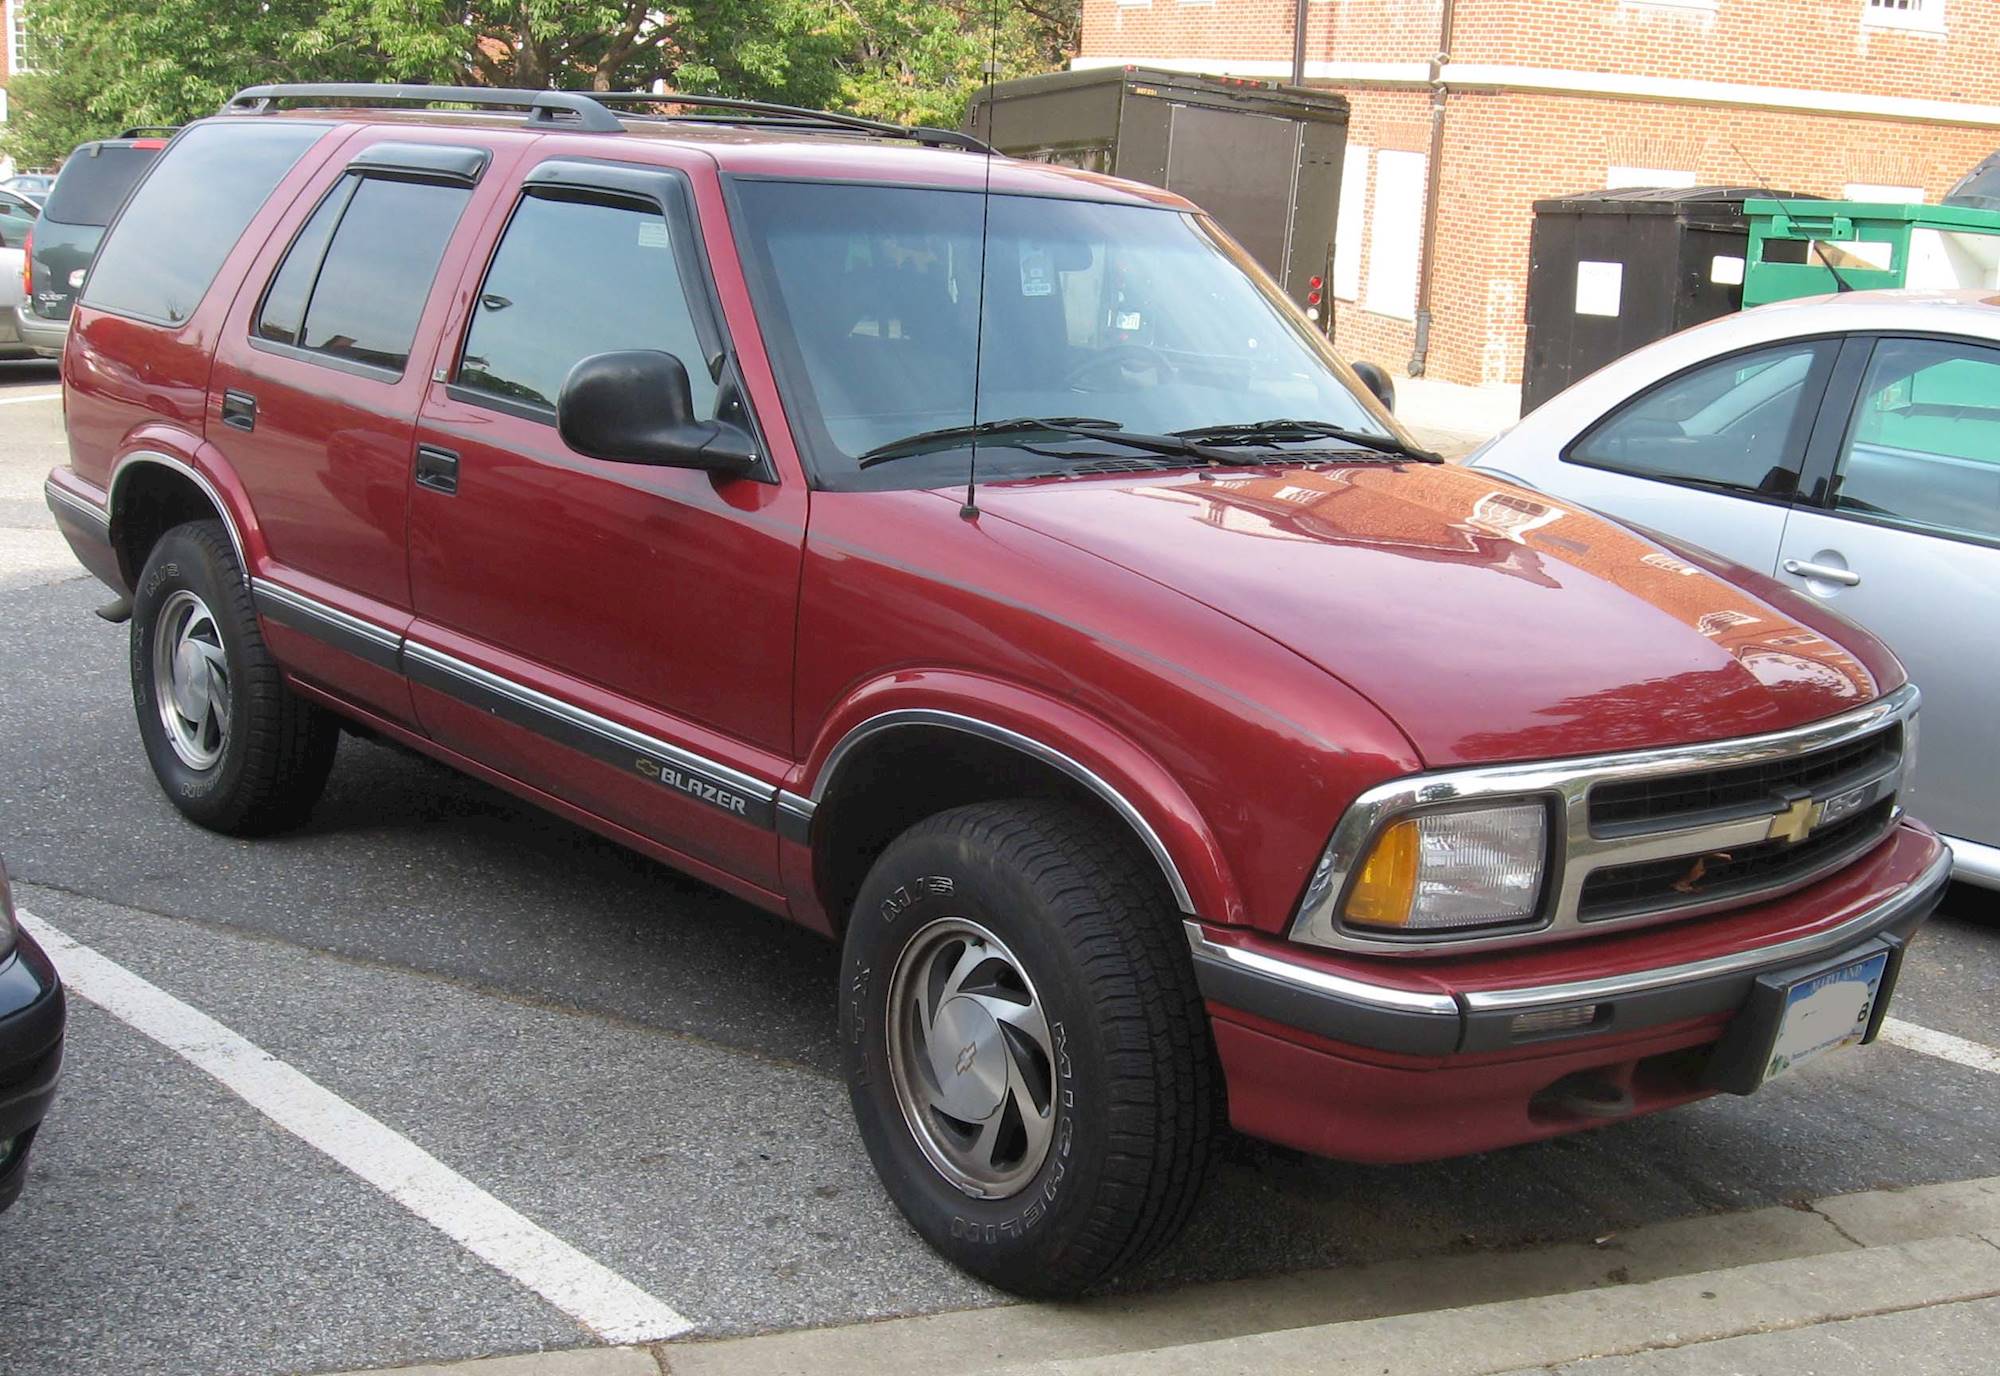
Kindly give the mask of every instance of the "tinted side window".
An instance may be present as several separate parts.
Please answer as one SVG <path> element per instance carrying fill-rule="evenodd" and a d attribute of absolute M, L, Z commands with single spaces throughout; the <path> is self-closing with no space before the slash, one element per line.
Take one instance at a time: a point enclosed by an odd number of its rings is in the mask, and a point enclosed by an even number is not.
<path fill-rule="evenodd" d="M 443 252 L 471 192 L 468 187 L 351 175 L 326 199 L 305 226 L 272 281 L 256 330 L 263 337 L 354 362 L 397 372 L 405 366 L 418 321 L 433 284 Z"/>
<path fill-rule="evenodd" d="M 256 332 L 262 338 L 293 345 L 301 343 L 300 334 L 308 299 L 332 232 L 359 180 L 349 175 L 335 184 L 295 239 L 272 280 L 259 314 Z"/>
<path fill-rule="evenodd" d="M 85 287 L 84 304 L 160 323 L 179 324 L 192 315 L 226 256 L 276 185 L 326 127 L 273 120 L 270 124 L 215 124 L 192 127 L 161 155 L 153 174 L 138 187 L 100 251 Z"/>
<path fill-rule="evenodd" d="M 1716 485 L 1758 495 L 1789 496 L 1794 492 L 1810 416 L 1822 391 L 1831 345 L 1813 342 L 1783 345 L 1728 357 L 1674 377 L 1626 404 L 1572 445 L 1564 460 L 1641 476 Z"/>
<path fill-rule="evenodd" d="M 517 402 L 552 409 L 570 368 L 584 356 L 625 349 L 653 349 L 675 354 L 688 369 L 696 417 L 713 418 L 717 394 L 684 292 L 666 222 L 657 210 L 617 204 L 530 196 L 519 202 L 492 261 L 468 333 L 457 379 L 460 386 Z"/>
<path fill-rule="evenodd" d="M 158 155 L 158 147 L 126 144 L 101 144 L 72 154 L 50 193 L 44 212 L 56 222 L 102 227 L 108 223 L 134 184 Z"/>
<path fill-rule="evenodd" d="M 1885 339 L 1876 348 L 1863 382 L 1858 408 L 1840 461 L 1834 499 L 1835 510 L 1937 533 L 2000 542 L 2000 349 L 1949 340 Z"/>

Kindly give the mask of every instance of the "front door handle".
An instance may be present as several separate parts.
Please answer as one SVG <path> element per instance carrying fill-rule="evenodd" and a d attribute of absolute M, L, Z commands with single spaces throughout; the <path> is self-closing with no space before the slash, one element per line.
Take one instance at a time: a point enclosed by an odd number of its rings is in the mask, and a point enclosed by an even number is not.
<path fill-rule="evenodd" d="M 223 395 L 221 413 L 222 422 L 226 425 L 245 432 L 254 431 L 258 403 L 253 395 L 236 389 L 226 389 Z"/>
<path fill-rule="evenodd" d="M 1785 572 L 1799 577 L 1824 581 L 1850 587 L 1860 584 L 1861 575 L 1851 570 L 1797 559 L 1785 559 L 1782 566 Z"/>
<path fill-rule="evenodd" d="M 448 495 L 458 492 L 459 456 L 456 452 L 429 445 L 419 445 L 416 450 L 415 479 L 418 486 Z"/>

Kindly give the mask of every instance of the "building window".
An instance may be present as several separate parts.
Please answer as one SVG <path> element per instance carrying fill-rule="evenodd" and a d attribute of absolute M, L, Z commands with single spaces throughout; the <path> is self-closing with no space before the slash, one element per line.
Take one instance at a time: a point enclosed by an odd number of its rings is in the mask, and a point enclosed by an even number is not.
<path fill-rule="evenodd" d="M 1337 300 L 1355 301 L 1360 294 L 1362 250 L 1366 230 L 1371 147 L 1350 143 L 1345 146 L 1338 204 L 1332 272 L 1333 293 Z"/>
<path fill-rule="evenodd" d="M 1945 31 L 1944 0 L 1864 0 L 1862 21 L 1865 26 L 1893 28 L 1941 33 Z"/>
<path fill-rule="evenodd" d="M 1924 188 L 1910 185 L 1851 182 L 1844 186 L 1843 200 L 1862 202 L 1902 204 L 1922 204 L 1927 200 Z"/>
<path fill-rule="evenodd" d="M 1606 189 L 1651 188 L 1690 188 L 1697 185 L 1697 173 L 1693 170 L 1614 165 L 1607 168 Z"/>
<path fill-rule="evenodd" d="M 1118 8 L 1131 8 L 1150 7 L 1151 0 L 1115 0 Z"/>
<path fill-rule="evenodd" d="M 9 74 L 35 70 L 27 23 L 28 0 L 12 0 L 9 19 L 7 56 Z"/>
<path fill-rule="evenodd" d="M 1383 150 L 1375 155 L 1373 210 L 1368 223 L 1369 232 L 1364 307 L 1373 313 L 1414 320 L 1426 190 L 1427 158 L 1423 153 Z"/>

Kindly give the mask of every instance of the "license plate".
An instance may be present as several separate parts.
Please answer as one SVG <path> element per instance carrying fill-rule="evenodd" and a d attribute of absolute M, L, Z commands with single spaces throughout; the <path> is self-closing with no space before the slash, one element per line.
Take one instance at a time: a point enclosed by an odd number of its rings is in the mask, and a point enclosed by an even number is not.
<path fill-rule="evenodd" d="M 1767 1081 L 1840 1048 L 1861 1042 L 1867 1033 L 1878 998 L 1885 996 L 1884 983 L 1890 952 L 1883 950 L 1841 967 L 1802 978 L 1785 989 L 1783 1010 L 1764 1068 L 1763 1079 Z"/>

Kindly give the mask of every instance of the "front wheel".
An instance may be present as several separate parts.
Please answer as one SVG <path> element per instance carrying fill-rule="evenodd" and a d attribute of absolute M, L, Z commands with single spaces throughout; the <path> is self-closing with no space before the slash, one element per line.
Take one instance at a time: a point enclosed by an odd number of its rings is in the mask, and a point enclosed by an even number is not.
<path fill-rule="evenodd" d="M 251 597 L 225 530 L 217 521 L 200 521 L 175 527 L 162 536 L 148 557 L 134 597 L 130 647 L 132 692 L 142 740 L 159 784 L 180 812 L 207 828 L 235 835 L 263 834 L 302 823 L 325 786 L 339 738 L 333 715 L 293 694 L 264 644 Z"/>
<path fill-rule="evenodd" d="M 1193 972 L 1162 886 L 1113 822 L 1061 803 L 1022 800 L 956 808 L 923 821 L 889 845 L 864 882 L 845 938 L 841 1022 L 851 1099 L 865 1143 L 888 1192 L 919 1233 L 960 1268 L 1016 1294 L 1053 1297 L 1079 1294 L 1160 1250 L 1183 1226 L 1202 1181 L 1218 1093 L 1214 1054 Z"/>

